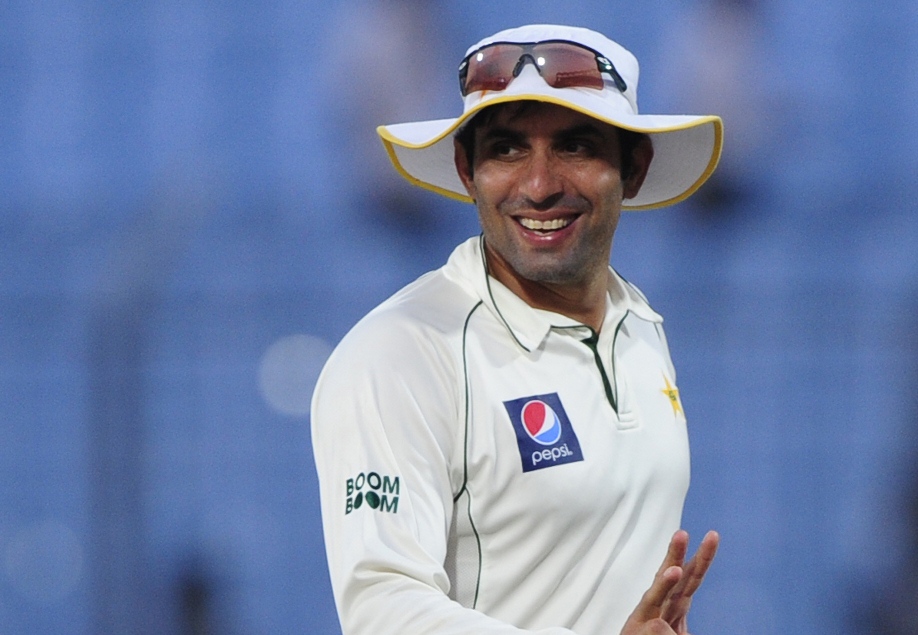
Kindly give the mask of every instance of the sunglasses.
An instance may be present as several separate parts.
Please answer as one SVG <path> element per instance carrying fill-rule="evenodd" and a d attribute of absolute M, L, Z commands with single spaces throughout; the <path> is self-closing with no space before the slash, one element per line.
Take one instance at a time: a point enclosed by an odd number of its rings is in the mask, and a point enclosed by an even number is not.
<path fill-rule="evenodd" d="M 459 65 L 460 90 L 463 97 L 475 91 L 500 91 L 506 88 L 510 81 L 518 76 L 527 62 L 531 62 L 546 82 L 554 88 L 583 87 L 602 89 L 604 85 L 602 73 L 607 73 L 622 94 L 627 90 L 627 85 L 610 60 L 599 52 L 580 44 L 564 40 L 547 40 L 533 43 L 498 42 L 485 45 L 466 56 Z"/>

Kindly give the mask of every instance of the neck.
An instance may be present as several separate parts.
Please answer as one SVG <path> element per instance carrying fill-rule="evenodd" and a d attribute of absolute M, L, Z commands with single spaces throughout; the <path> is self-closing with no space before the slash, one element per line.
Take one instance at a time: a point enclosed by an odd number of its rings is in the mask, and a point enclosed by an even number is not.
<path fill-rule="evenodd" d="M 534 308 L 555 312 L 580 322 L 599 333 L 605 314 L 610 272 L 607 265 L 598 271 L 588 273 L 579 281 L 567 283 L 554 283 L 529 280 L 519 275 L 500 257 L 486 248 L 486 260 L 489 273 L 527 303 Z"/>

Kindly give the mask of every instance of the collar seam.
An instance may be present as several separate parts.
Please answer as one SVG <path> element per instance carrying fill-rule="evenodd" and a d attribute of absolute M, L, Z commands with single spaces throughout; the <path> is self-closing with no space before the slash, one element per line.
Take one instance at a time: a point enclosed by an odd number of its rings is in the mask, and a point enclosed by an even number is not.
<path fill-rule="evenodd" d="M 516 332 L 504 316 L 500 309 L 492 291 L 485 252 L 484 237 L 482 232 L 479 243 L 482 265 L 486 285 L 486 289 L 490 299 L 490 303 L 493 307 L 498 317 L 516 343 L 527 353 L 532 353 L 531 349 L 522 343 Z"/>

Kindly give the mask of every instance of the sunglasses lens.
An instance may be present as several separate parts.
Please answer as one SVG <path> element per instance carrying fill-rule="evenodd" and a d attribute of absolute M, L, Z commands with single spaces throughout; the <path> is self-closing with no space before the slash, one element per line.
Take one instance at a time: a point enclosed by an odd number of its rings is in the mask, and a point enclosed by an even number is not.
<path fill-rule="evenodd" d="M 460 72 L 462 96 L 477 91 L 503 91 L 526 63 L 533 63 L 545 81 L 554 88 L 579 87 L 588 87 L 602 90 L 604 86 L 603 77 L 597 62 L 599 58 L 596 52 L 572 42 L 558 41 L 548 41 L 531 44 L 499 43 L 486 46 L 473 53 L 464 61 Z M 614 79 L 618 77 L 609 63 L 611 69 L 606 69 Z M 619 78 L 616 83 L 620 90 L 626 90 Z"/>
<path fill-rule="evenodd" d="M 596 54 L 586 49 L 573 45 L 559 42 L 538 44 L 533 50 L 533 56 L 545 81 L 554 88 L 577 87 L 603 88 L 603 79 L 596 62 Z"/>
<path fill-rule="evenodd" d="M 485 90 L 492 91 L 502 91 L 513 78 L 513 71 L 521 53 L 520 46 L 512 44 L 498 44 L 486 47 L 474 53 L 469 57 L 463 95 L 473 92 Z"/>

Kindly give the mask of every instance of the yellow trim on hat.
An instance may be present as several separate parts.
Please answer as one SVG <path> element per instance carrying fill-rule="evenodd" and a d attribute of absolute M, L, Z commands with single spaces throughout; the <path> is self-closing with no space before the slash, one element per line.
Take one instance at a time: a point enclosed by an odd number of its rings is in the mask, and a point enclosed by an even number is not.
<path fill-rule="evenodd" d="M 410 183 L 451 199 L 466 203 L 474 203 L 471 197 L 440 187 L 419 179 L 412 175 L 403 168 L 393 148 L 393 145 L 399 145 L 402 147 L 413 147 L 406 144 L 396 143 L 393 136 L 388 133 L 384 126 L 379 126 L 376 131 L 382 139 L 385 148 L 390 160 L 398 173 Z M 428 146 L 415 146 L 416 150 Z"/>
<path fill-rule="evenodd" d="M 410 183 L 451 199 L 469 203 L 475 202 L 470 197 L 432 184 L 414 177 L 403 168 L 394 149 L 394 145 L 411 150 L 425 149 L 438 143 L 450 135 L 468 119 L 482 109 L 494 105 L 518 101 L 539 101 L 562 106 L 614 126 L 636 132 L 648 134 L 663 134 L 702 126 L 708 124 L 714 124 L 715 137 L 709 162 L 702 174 L 695 183 L 679 195 L 670 199 L 649 204 L 629 207 L 624 200 L 622 207 L 624 211 L 640 211 L 660 208 L 681 202 L 696 192 L 715 170 L 721 157 L 723 140 L 723 126 L 721 118 L 713 115 L 701 116 L 690 123 L 660 128 L 645 128 L 627 125 L 599 115 L 595 112 L 556 97 L 540 94 L 523 94 L 503 96 L 480 102 L 456 118 L 453 123 L 437 136 L 423 143 L 417 144 L 410 143 L 396 137 L 383 125 L 377 127 L 377 133 L 381 138 L 391 161 L 398 172 Z"/>
<path fill-rule="evenodd" d="M 652 204 L 636 206 L 628 206 L 623 202 L 622 207 L 623 211 L 641 211 L 660 208 L 679 203 L 685 200 L 695 193 L 711 176 L 719 163 L 722 154 L 723 138 L 723 127 L 721 117 L 711 116 L 708 120 L 697 124 L 714 123 L 715 137 L 712 153 L 707 167 L 697 181 L 680 195 L 671 199 Z M 683 129 L 695 126 L 688 126 Z"/>

